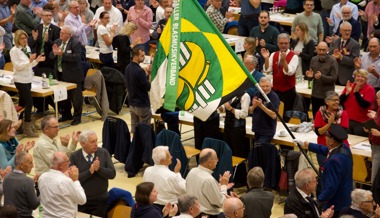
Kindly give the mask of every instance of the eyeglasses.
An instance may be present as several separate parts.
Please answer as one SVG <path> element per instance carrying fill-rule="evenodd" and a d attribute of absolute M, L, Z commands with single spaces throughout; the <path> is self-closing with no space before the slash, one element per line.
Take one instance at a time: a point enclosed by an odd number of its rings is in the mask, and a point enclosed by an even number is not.
<path fill-rule="evenodd" d="M 375 203 L 374 200 L 369 200 L 367 201 L 362 201 L 362 203 L 373 203 L 374 204 Z"/>
<path fill-rule="evenodd" d="M 329 101 L 340 102 L 340 99 L 326 99 Z"/>
<path fill-rule="evenodd" d="M 103 19 L 110 19 L 110 17 L 103 17 Z"/>
<path fill-rule="evenodd" d="M 310 7 L 314 7 L 314 4 L 305 4 L 305 6 Z"/>

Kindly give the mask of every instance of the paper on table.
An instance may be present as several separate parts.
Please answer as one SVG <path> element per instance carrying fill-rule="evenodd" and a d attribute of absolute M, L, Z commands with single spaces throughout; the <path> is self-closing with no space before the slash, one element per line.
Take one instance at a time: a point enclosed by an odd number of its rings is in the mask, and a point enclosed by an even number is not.
<path fill-rule="evenodd" d="M 362 143 L 358 144 L 350 147 L 352 148 L 361 150 L 370 151 L 371 151 L 371 145 L 369 144 Z"/>

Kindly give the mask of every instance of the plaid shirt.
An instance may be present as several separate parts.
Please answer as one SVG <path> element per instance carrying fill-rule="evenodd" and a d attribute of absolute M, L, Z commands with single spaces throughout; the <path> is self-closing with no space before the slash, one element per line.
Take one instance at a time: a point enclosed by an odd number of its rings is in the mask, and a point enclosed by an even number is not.
<path fill-rule="evenodd" d="M 223 33 L 225 26 L 228 21 L 228 19 L 223 17 L 222 13 L 211 4 L 207 9 L 206 13 L 210 18 L 215 25 L 219 30 L 222 34 Z"/>

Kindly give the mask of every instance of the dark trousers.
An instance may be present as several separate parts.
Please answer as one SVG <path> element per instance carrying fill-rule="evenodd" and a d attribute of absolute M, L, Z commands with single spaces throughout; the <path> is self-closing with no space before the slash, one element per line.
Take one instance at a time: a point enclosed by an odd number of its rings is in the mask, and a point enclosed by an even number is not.
<path fill-rule="evenodd" d="M 84 205 L 78 205 L 78 211 L 81 212 L 101 217 L 107 217 L 107 213 L 108 207 L 107 201 L 105 201 L 105 202 L 101 204 L 99 203 L 93 204 L 88 202 Z"/>
<path fill-rule="evenodd" d="M 198 118 L 194 117 L 194 134 L 195 148 L 200 149 L 201 149 L 203 142 L 204 138 L 209 137 L 217 139 L 220 139 L 219 128 L 219 116 L 218 114 L 211 119 L 210 119 L 204 122 Z"/>
<path fill-rule="evenodd" d="M 23 107 L 25 108 L 24 113 L 23 112 L 20 116 L 20 120 L 21 118 L 22 120 L 23 114 L 25 114 L 24 121 L 26 122 L 30 122 L 31 120 L 31 112 L 33 104 L 33 100 L 31 90 L 31 83 L 15 83 L 16 88 L 18 89 L 19 97 L 19 106 Z"/>
<path fill-rule="evenodd" d="M 62 109 L 62 116 L 65 118 L 77 120 L 81 121 L 82 110 L 83 102 L 82 87 L 82 83 L 80 82 L 81 83 L 76 83 L 77 87 L 77 88 L 68 91 L 68 99 L 61 102 L 60 106 Z M 72 116 L 71 112 L 71 109 L 72 105 L 74 108 L 74 113 Z"/>
<path fill-rule="evenodd" d="M 368 137 L 369 134 L 364 131 L 363 128 L 364 127 L 362 123 L 356 121 L 350 120 L 349 121 L 349 128 L 347 129 L 347 133 L 350 134 L 357 135 L 365 137 Z"/>
<path fill-rule="evenodd" d="M 100 60 L 103 64 L 103 66 L 110 67 L 110 68 L 114 68 L 114 64 L 113 53 L 103 54 L 104 53 L 99 53 L 99 58 Z"/>
<path fill-rule="evenodd" d="M 249 147 L 249 142 L 247 138 L 245 137 L 246 133 L 245 126 L 239 126 L 241 127 L 237 127 L 231 128 L 233 127 L 228 127 L 224 129 L 224 141 L 228 144 L 232 151 L 233 156 L 239 156 L 237 157 L 247 158 L 249 153 L 250 148 Z"/>
<path fill-rule="evenodd" d="M 244 36 L 248 37 L 252 28 L 259 25 L 258 19 L 258 15 L 254 15 L 248 16 L 241 15 L 238 22 L 238 35 L 240 36 Z"/>
<path fill-rule="evenodd" d="M 321 15 L 324 31 L 324 39 L 327 36 L 331 36 L 333 34 L 331 30 L 332 30 L 327 22 L 326 18 L 331 16 L 330 15 L 331 10 L 328 10 L 322 9 L 320 13 L 320 17 Z"/>
<path fill-rule="evenodd" d="M 163 121 L 167 123 L 168 129 L 175 132 L 181 137 L 181 134 L 179 128 L 179 112 L 163 112 L 165 113 L 161 113 L 161 117 L 163 120 Z"/>
<path fill-rule="evenodd" d="M 311 96 L 312 108 L 313 117 L 315 120 L 316 114 L 321 106 L 325 105 L 325 100 L 320 98 L 312 97 Z"/>
<path fill-rule="evenodd" d="M 284 104 L 284 112 L 288 111 L 289 110 L 293 110 L 294 103 L 296 95 L 296 91 L 295 88 L 293 88 L 284 92 L 278 91 L 279 90 L 274 90 L 274 91 L 278 96 L 281 102 L 282 101 Z"/>

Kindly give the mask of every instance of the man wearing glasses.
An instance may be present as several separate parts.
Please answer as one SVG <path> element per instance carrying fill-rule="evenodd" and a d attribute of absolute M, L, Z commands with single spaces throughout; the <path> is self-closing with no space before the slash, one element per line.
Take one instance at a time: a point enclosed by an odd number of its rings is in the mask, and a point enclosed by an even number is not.
<path fill-rule="evenodd" d="M 48 172 L 50 168 L 50 159 L 54 153 L 58 151 L 66 153 L 69 157 L 75 150 L 78 142 L 80 131 L 73 132 L 71 138 L 72 138 L 71 143 L 69 143 L 70 139 L 70 135 L 61 136 L 59 141 L 56 139 L 58 135 L 59 129 L 58 122 L 56 118 L 52 115 L 48 115 L 43 118 L 41 122 L 41 127 L 42 133 L 36 142 L 33 154 L 34 159 L 35 163 L 35 173 L 39 175 L 45 172 Z"/>
<path fill-rule="evenodd" d="M 329 26 L 333 28 L 333 33 L 337 32 L 337 30 L 341 21 L 343 20 L 343 7 L 347 6 L 351 8 L 352 17 L 356 20 L 357 20 L 359 15 L 358 12 L 358 6 L 352 3 L 347 0 L 340 0 L 340 3 L 335 4 L 332 9 L 329 18 L 326 18 L 329 25 Z"/>
<path fill-rule="evenodd" d="M 323 27 L 321 16 L 317 13 L 313 13 L 314 5 L 314 0 L 305 0 L 303 8 L 304 8 L 304 12 L 296 16 L 293 22 L 291 31 L 294 35 L 295 33 L 295 29 L 299 22 L 303 22 L 306 23 L 309 29 L 310 38 L 314 41 L 315 45 L 319 44 L 317 43 L 323 41 L 323 36 L 324 32 Z"/>

